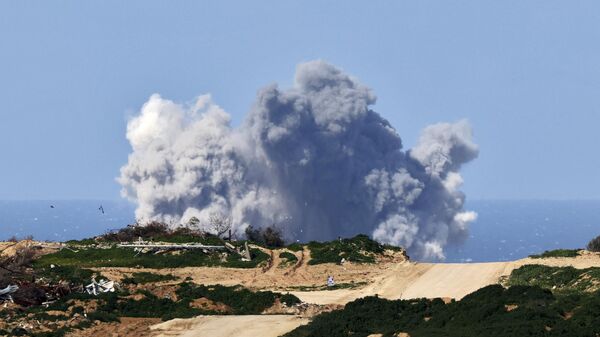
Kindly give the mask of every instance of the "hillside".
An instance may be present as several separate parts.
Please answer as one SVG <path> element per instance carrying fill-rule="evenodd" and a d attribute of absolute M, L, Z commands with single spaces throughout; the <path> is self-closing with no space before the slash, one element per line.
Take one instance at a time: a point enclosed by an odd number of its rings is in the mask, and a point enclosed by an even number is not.
<path fill-rule="evenodd" d="M 262 328 L 264 336 L 278 336 L 303 325 L 289 336 L 315 336 L 327 326 L 331 328 L 329 336 L 341 335 L 335 326 L 354 319 L 351 308 L 376 311 L 387 306 L 403 306 L 407 303 L 435 308 L 437 317 L 468 309 L 469 303 L 458 300 L 476 297 L 481 288 L 496 284 L 508 287 L 541 287 L 549 290 L 554 297 L 546 299 L 555 312 L 563 307 L 565 296 L 594 293 L 600 283 L 600 255 L 583 251 L 553 253 L 510 262 L 455 264 L 411 262 L 402 249 L 380 245 L 364 236 L 322 243 L 297 244 L 276 248 L 249 242 L 231 242 L 232 250 L 215 252 L 196 250 L 147 249 L 135 251 L 130 248 L 118 247 L 119 240 L 94 239 L 64 243 L 43 243 L 31 241 L 0 243 L 3 259 L 12 259 L 27 252 L 31 253 L 31 263 L 25 262 L 22 270 L 27 276 L 0 274 L 0 289 L 9 281 L 19 284 L 22 294 L 16 293 L 15 302 L 0 309 L 8 319 L 0 325 L 0 332 L 8 333 L 23 328 L 32 336 L 92 336 L 100 331 L 112 331 L 120 336 L 250 336 Z M 116 291 L 98 296 L 81 294 L 83 285 L 89 283 L 93 275 L 114 281 L 120 285 Z M 376 323 L 386 329 L 380 331 L 371 326 L 370 333 L 411 332 L 415 335 L 434 334 L 430 326 L 412 325 L 401 331 L 398 321 Z M 170 236 L 152 244 L 186 243 L 198 238 L 181 236 Z M 41 290 L 48 292 L 34 303 L 27 303 L 28 296 Z M 587 295 L 581 298 L 569 298 L 571 302 L 593 304 Z M 248 261 L 239 254 L 247 246 L 253 259 Z M 218 244 L 223 240 L 203 236 L 204 243 Z M 326 287 L 327 276 L 333 276 L 336 286 Z M 513 320 L 497 311 L 494 319 Z M 253 329 L 246 328 L 249 320 L 256 323 Z M 44 301 L 50 301 L 48 308 L 38 305 Z M 526 290 L 536 296 L 544 292 Z M 443 298 L 442 302 L 421 299 Z M 376 295 L 378 300 L 366 300 Z M 458 307 L 450 303 L 465 303 Z M 322 314 L 333 311 L 338 314 Z"/>

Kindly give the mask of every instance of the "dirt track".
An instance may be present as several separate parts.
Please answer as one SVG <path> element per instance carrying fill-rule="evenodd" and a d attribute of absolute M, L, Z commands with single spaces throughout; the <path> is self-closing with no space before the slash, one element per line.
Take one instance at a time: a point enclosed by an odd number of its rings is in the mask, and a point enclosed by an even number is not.
<path fill-rule="evenodd" d="M 248 315 L 244 316 L 200 316 L 189 319 L 176 319 L 155 325 L 150 328 L 153 332 L 152 336 L 157 337 L 177 336 L 184 337 L 254 337 L 258 336 L 265 337 L 276 337 L 288 332 L 301 325 L 309 323 L 309 319 L 288 315 Z"/>

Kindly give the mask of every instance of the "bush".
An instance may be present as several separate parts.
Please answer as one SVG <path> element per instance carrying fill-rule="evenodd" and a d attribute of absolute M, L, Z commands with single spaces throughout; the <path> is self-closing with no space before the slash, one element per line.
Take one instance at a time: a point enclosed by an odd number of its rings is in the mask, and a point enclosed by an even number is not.
<path fill-rule="evenodd" d="M 537 255 L 530 255 L 530 258 L 547 258 L 568 257 L 574 257 L 579 256 L 579 250 L 575 249 L 556 249 L 558 250 L 545 251 L 544 253 Z"/>
<path fill-rule="evenodd" d="M 555 267 L 540 265 L 526 265 L 514 270 L 513 270 L 506 283 L 509 286 L 523 285 L 532 286 L 538 286 L 543 288 L 552 289 L 556 292 L 579 292 L 595 290 L 600 282 L 600 267 L 595 267 L 583 269 L 578 269 L 569 266 L 565 267 Z"/>
<path fill-rule="evenodd" d="M 600 252 L 600 236 L 598 236 L 590 241 L 587 245 L 587 250 L 594 252 Z"/>
<path fill-rule="evenodd" d="M 362 298 L 349 303 L 341 310 L 325 313 L 314 317 L 308 325 L 301 326 L 284 336 L 290 337 L 323 336 L 367 336 L 373 334 L 392 336 L 403 331 L 413 337 L 458 337 L 481 336 L 497 337 L 514 336 L 566 336 L 570 337 L 583 336 L 597 336 L 600 332 L 600 293 L 561 297 L 556 297 L 549 290 L 530 286 L 518 286 L 505 289 L 499 285 L 492 285 L 482 288 L 458 301 L 445 304 L 441 299 L 389 300 L 372 297 Z M 564 319 L 568 311 L 570 318 Z M 507 310 L 510 305 L 513 309 Z"/>
<path fill-rule="evenodd" d="M 101 267 L 127 267 L 162 268 L 174 268 L 192 266 L 219 266 L 237 268 L 253 268 L 259 265 L 262 261 L 268 260 L 269 256 L 256 249 L 250 250 L 254 258 L 250 261 L 242 261 L 240 256 L 236 254 L 232 254 L 228 255 L 226 263 L 221 261 L 221 254 L 217 252 L 207 254 L 197 250 L 193 250 L 183 251 L 180 255 L 162 254 L 141 254 L 137 255 L 132 249 L 114 247 L 106 249 L 89 247 L 75 252 L 70 250 L 64 249 L 55 253 L 44 255 L 34 262 L 34 266 L 41 268 L 46 268 L 51 264 L 62 266 L 74 266 L 94 268 Z"/>
<path fill-rule="evenodd" d="M 185 301 L 190 301 L 197 298 L 206 298 L 214 302 L 222 303 L 231 308 L 233 314 L 242 315 L 255 314 L 259 314 L 274 304 L 277 297 L 282 302 L 289 306 L 301 302 L 296 296 L 289 294 L 283 295 L 269 291 L 260 291 L 254 292 L 240 286 L 230 286 L 214 285 L 210 286 L 187 283 L 183 283 L 177 291 L 178 297 Z"/>
<path fill-rule="evenodd" d="M 375 255 L 382 254 L 387 247 L 382 245 L 366 236 L 361 234 L 349 239 L 341 239 L 328 242 L 319 242 L 311 241 L 308 245 L 311 251 L 311 259 L 308 264 L 313 265 L 325 263 L 340 263 L 342 258 L 348 261 L 360 263 L 375 263 Z"/>
<path fill-rule="evenodd" d="M 122 281 L 123 284 L 141 284 L 157 282 L 170 281 L 179 279 L 176 276 L 168 274 L 166 275 L 158 274 L 147 272 L 137 272 L 133 273 L 131 277 L 124 278 Z"/>
<path fill-rule="evenodd" d="M 288 263 L 296 262 L 298 261 L 297 257 L 293 254 L 289 252 L 284 251 L 279 254 L 279 258 L 285 259 Z"/>

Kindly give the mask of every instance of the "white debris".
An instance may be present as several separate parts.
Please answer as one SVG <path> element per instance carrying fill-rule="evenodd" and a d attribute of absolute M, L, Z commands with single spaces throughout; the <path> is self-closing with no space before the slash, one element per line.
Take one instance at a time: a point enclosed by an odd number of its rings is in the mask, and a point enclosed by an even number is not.
<path fill-rule="evenodd" d="M 97 295 L 101 293 L 114 292 L 117 285 L 114 281 L 104 280 L 100 280 L 98 283 L 93 277 L 92 279 L 92 283 L 88 284 L 85 288 L 86 292 L 89 294 Z"/>
<path fill-rule="evenodd" d="M 3 301 L 7 300 L 13 302 L 13 300 L 11 294 L 17 291 L 19 287 L 16 285 L 8 285 L 6 288 L 2 289 L 0 289 L 0 300 Z"/>

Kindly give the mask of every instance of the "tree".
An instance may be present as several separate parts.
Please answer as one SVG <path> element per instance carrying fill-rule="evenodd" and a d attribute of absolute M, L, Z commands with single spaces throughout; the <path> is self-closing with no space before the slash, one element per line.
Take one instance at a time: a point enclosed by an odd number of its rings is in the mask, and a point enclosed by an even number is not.
<path fill-rule="evenodd" d="M 265 228 L 260 229 L 256 229 L 251 225 L 246 228 L 245 234 L 248 240 L 254 242 L 265 245 L 268 247 L 275 248 L 283 247 L 285 243 L 282 237 L 282 233 L 275 225 L 269 226 Z"/>
<path fill-rule="evenodd" d="M 263 229 L 262 234 L 263 240 L 266 246 L 269 247 L 276 248 L 283 247 L 284 245 L 284 240 L 283 240 L 281 231 L 274 225 Z"/>
<path fill-rule="evenodd" d="M 600 252 L 600 236 L 598 236 L 590 241 L 587 246 L 587 250 L 594 252 Z"/>
<path fill-rule="evenodd" d="M 215 231 L 217 236 L 220 237 L 231 229 L 232 221 L 231 217 L 226 216 L 221 213 L 214 212 L 209 215 L 209 225 L 212 230 Z"/>

